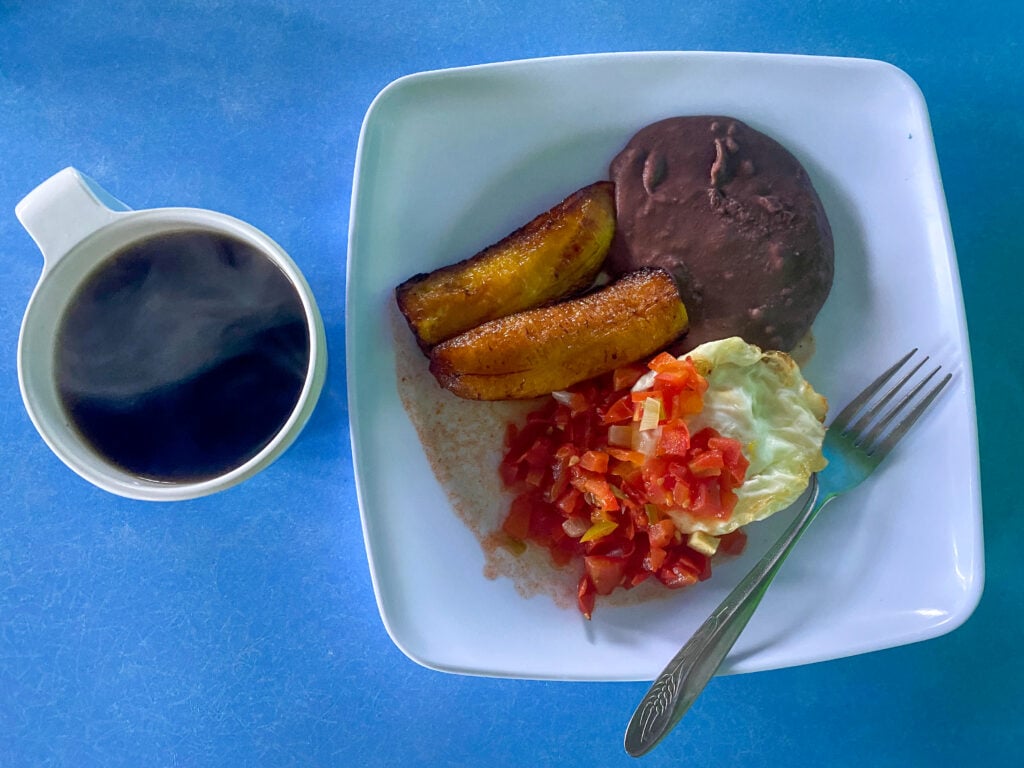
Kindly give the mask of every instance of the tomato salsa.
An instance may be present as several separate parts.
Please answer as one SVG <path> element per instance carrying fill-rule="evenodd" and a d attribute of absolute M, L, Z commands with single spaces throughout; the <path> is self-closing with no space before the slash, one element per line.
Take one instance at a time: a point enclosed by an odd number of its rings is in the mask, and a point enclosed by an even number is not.
<path fill-rule="evenodd" d="M 662 352 L 645 366 L 628 366 L 554 394 L 520 426 L 509 424 L 500 471 L 504 484 L 516 494 L 501 529 L 513 547 L 532 543 L 547 548 L 555 565 L 564 566 L 580 557 L 584 565 L 577 592 L 579 610 L 590 619 L 597 597 L 654 578 L 670 589 L 685 587 L 710 576 L 713 551 L 737 554 L 745 547 L 746 535 L 739 529 L 707 545 L 678 530 L 668 511 L 683 510 L 696 519 L 728 520 L 737 501 L 736 490 L 744 481 L 748 463 L 739 442 L 708 427 L 691 434 L 688 424 L 701 411 L 708 384 L 689 357 L 681 360 Z M 652 388 L 634 393 L 631 388 L 649 369 L 655 373 Z"/>

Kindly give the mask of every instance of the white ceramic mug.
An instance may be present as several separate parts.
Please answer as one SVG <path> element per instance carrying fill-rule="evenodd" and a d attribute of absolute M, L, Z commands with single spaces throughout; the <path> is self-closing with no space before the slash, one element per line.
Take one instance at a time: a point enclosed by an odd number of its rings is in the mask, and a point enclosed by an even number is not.
<path fill-rule="evenodd" d="M 167 208 L 133 211 L 107 193 L 92 180 L 70 167 L 43 182 L 16 206 L 16 215 L 42 251 L 44 263 L 42 273 L 30 300 L 22 324 L 18 349 L 18 373 L 22 397 L 30 418 L 46 443 L 67 466 L 96 486 L 125 497 L 149 500 L 183 500 L 217 492 L 243 481 L 268 466 L 292 443 L 310 416 L 321 391 L 326 371 L 326 345 L 323 323 L 310 288 L 295 263 L 277 243 L 251 225 L 224 214 L 194 208 Z M 193 231 L 240 240 L 276 265 L 294 287 L 301 301 L 309 338 L 309 359 L 301 392 L 284 425 L 255 456 L 215 477 L 191 481 L 154 480 L 122 469 L 97 452 L 74 427 L 60 397 L 55 376 L 55 351 L 60 320 L 75 293 L 103 261 L 133 244 L 167 233 Z"/>

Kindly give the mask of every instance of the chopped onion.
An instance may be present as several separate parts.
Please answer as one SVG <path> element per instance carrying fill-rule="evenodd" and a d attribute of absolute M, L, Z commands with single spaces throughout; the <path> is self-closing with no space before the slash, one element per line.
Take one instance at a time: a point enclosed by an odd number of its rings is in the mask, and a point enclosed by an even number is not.
<path fill-rule="evenodd" d="M 632 449 L 641 453 L 648 457 L 655 455 L 658 441 L 662 431 L 660 427 L 648 430 L 636 429 L 633 432 Z"/>
<path fill-rule="evenodd" d="M 565 406 L 570 406 L 573 397 L 573 393 L 562 390 L 554 391 L 550 394 L 556 401 Z"/>
<path fill-rule="evenodd" d="M 646 431 L 655 429 L 661 419 L 661 403 L 659 399 L 652 397 L 648 397 L 643 402 L 642 416 L 640 422 L 640 431 Z"/>
<path fill-rule="evenodd" d="M 585 534 L 591 526 L 588 520 L 576 517 L 568 517 L 562 524 L 562 528 L 567 535 L 572 538 L 579 538 Z"/>
<path fill-rule="evenodd" d="M 701 531 L 696 531 L 690 534 L 687 544 L 691 548 L 709 557 L 716 553 L 720 540 L 716 537 Z"/>
<path fill-rule="evenodd" d="M 622 425 L 611 425 L 608 430 L 608 445 L 618 447 L 631 447 L 633 440 L 633 431 L 632 426 Z"/>

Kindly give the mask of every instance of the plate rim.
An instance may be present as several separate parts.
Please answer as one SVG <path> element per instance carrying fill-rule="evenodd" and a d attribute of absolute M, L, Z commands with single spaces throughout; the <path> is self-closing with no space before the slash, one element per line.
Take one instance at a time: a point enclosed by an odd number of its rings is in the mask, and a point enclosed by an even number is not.
<path fill-rule="evenodd" d="M 970 524 L 974 537 L 970 557 L 971 570 L 966 589 L 957 592 L 956 607 L 939 620 L 903 637 L 861 643 L 850 652 L 790 653 L 794 660 L 784 663 L 727 669 L 724 675 L 792 667 L 853 656 L 919 642 L 948 634 L 963 625 L 973 614 L 983 594 L 985 581 L 984 544 L 976 402 L 970 344 L 959 269 L 931 124 L 923 91 L 908 73 L 890 62 L 869 58 L 774 52 L 653 50 L 649 51 L 582 53 L 479 63 L 407 73 L 390 81 L 371 100 L 361 124 L 354 162 L 347 243 L 345 307 L 346 367 L 351 452 L 354 480 L 364 544 L 378 613 L 389 636 L 399 650 L 411 660 L 428 669 L 455 674 L 501 678 L 601 682 L 634 681 L 650 677 L 596 675 L 592 676 L 523 673 L 516 670 L 461 666 L 432 659 L 413 648 L 395 626 L 385 600 L 381 575 L 375 560 L 365 497 L 364 472 L 358 443 L 361 435 L 356 371 L 352 357 L 357 342 L 355 324 L 351 322 L 354 254 L 359 253 L 361 198 L 367 138 L 380 105 L 399 90 L 440 80 L 503 70 L 585 64 L 589 62 L 622 59 L 659 59 L 671 62 L 723 59 L 874 68 L 900 80 L 922 116 L 922 125 L 927 131 L 928 170 L 934 177 L 941 216 L 940 226 L 948 278 L 957 312 L 956 324 L 963 355 L 961 372 L 968 408 L 969 434 L 963 436 L 971 463 L 967 492 L 970 503 Z M 933 248 L 931 259 L 940 255 Z"/>

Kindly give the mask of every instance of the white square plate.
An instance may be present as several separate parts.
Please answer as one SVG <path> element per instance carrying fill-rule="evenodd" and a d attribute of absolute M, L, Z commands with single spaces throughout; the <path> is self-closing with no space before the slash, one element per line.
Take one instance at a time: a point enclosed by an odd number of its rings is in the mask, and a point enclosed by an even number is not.
<path fill-rule="evenodd" d="M 950 631 L 967 619 L 980 599 L 983 577 L 980 488 L 974 402 L 968 342 L 953 244 L 926 107 L 917 85 L 902 71 L 878 61 L 766 54 L 665 52 L 586 55 L 485 65 L 411 75 L 387 85 L 367 111 L 358 147 L 351 212 L 347 280 L 347 363 L 353 458 L 364 536 L 380 614 L 394 642 L 412 659 L 431 668 L 468 674 L 572 680 L 651 680 L 792 517 L 788 512 L 749 528 L 750 543 L 744 556 L 718 564 L 712 579 L 661 600 L 597 607 L 592 623 L 546 596 L 522 597 L 508 578 L 486 578 L 484 551 L 439 483 L 402 399 L 396 366 L 426 367 L 426 360 L 404 357 L 395 330 L 393 288 L 408 277 L 461 259 L 497 240 L 579 187 L 607 176 L 608 163 L 637 129 L 672 115 L 732 115 L 779 140 L 804 163 L 829 214 L 837 247 L 834 289 L 814 327 L 818 349 L 804 373 L 837 409 L 885 367 L 915 345 L 954 372 L 953 385 L 871 480 L 830 506 L 793 553 L 721 671 L 746 672 L 814 662 L 923 640 Z M 494 474 L 500 445 L 470 463 L 471 474 Z"/>

